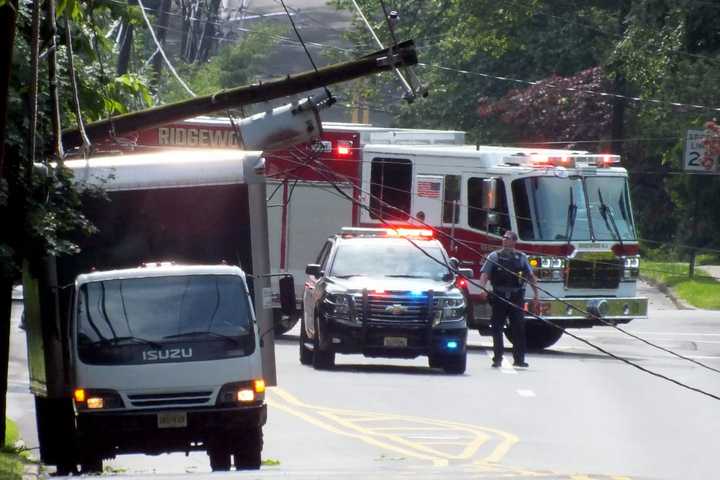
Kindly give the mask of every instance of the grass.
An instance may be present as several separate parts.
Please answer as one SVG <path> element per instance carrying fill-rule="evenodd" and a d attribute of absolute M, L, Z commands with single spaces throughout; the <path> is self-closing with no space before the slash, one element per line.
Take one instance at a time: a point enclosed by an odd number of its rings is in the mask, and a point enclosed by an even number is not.
<path fill-rule="evenodd" d="M 678 297 L 687 303 L 695 307 L 705 309 L 720 310 L 720 283 L 705 272 L 700 268 L 695 268 L 695 278 L 691 280 L 689 276 L 689 263 L 644 261 L 641 264 L 641 276 L 655 282 L 672 288 Z"/>
<path fill-rule="evenodd" d="M 23 471 L 23 459 L 14 446 L 19 437 L 17 427 L 12 420 L 6 418 L 6 433 L 4 441 L 4 446 L 0 451 L 0 478 L 4 480 L 21 480 Z"/>

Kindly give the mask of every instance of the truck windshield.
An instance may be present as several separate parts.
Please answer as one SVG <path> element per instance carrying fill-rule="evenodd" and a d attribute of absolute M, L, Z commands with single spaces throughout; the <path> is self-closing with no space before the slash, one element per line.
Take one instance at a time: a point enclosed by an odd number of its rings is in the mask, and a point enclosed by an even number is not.
<path fill-rule="evenodd" d="M 77 345 L 81 362 L 98 364 L 126 364 L 172 362 L 207 360 L 248 355 L 254 351 L 254 336 L 250 310 L 244 284 L 239 277 L 228 275 L 189 275 L 182 276 L 117 279 L 92 282 L 80 286 L 77 304 Z"/>
<path fill-rule="evenodd" d="M 438 280 L 442 280 L 450 275 L 449 269 L 444 264 L 447 260 L 440 248 L 436 246 L 428 245 L 424 242 L 417 242 L 431 258 L 426 255 L 408 241 L 403 239 L 395 239 L 384 241 L 350 241 L 339 246 L 337 250 L 332 264 L 331 275 L 337 277 L 366 276 L 377 276 L 419 278 L 428 278 Z"/>
<path fill-rule="evenodd" d="M 635 231 L 630 208 L 629 193 L 625 177 L 588 177 L 572 176 L 563 178 L 559 177 L 532 177 L 515 180 L 512 185 L 519 235 L 522 240 L 567 241 L 568 232 L 572 231 L 572 240 L 586 241 L 595 240 L 611 241 L 618 240 L 611 223 L 613 219 L 617 225 L 621 240 L 636 240 Z M 568 228 L 568 222 L 573 218 L 567 213 L 574 203 L 576 209 L 573 228 Z M 605 217 L 601 214 L 603 201 L 608 208 Z"/>

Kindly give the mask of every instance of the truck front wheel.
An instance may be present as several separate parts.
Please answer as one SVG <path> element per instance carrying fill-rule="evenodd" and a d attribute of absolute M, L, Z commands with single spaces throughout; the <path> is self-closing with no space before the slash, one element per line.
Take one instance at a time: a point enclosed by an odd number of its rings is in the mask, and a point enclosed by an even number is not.
<path fill-rule="evenodd" d="M 250 430 L 246 436 L 244 448 L 241 450 L 236 450 L 234 453 L 234 463 L 236 470 L 255 470 L 260 469 L 261 463 L 261 454 L 263 446 L 263 434 L 261 426 Z"/>
<path fill-rule="evenodd" d="M 208 454 L 212 471 L 226 471 L 230 470 L 231 462 L 231 454 L 229 449 L 224 445 L 220 444 L 218 445 L 211 445 L 208 450 Z"/>

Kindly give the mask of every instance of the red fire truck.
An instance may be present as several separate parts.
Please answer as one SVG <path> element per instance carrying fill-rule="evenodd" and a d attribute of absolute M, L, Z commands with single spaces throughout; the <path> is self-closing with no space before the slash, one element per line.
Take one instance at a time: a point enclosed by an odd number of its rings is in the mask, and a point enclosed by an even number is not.
<path fill-rule="evenodd" d="M 292 273 L 301 279 L 306 265 L 315 262 L 316 248 L 343 226 L 372 227 L 384 224 L 427 224 L 439 230 L 438 237 L 463 268 L 472 268 L 477 278 L 486 253 L 500 247 L 502 233 L 509 228 L 520 234 L 519 248 L 527 253 L 545 292 L 538 307 L 544 317 L 565 328 L 589 327 L 605 323 L 624 323 L 647 316 L 647 299 L 636 296 L 636 283 L 639 271 L 639 247 L 635 229 L 626 170 L 619 166 L 619 156 L 590 154 L 584 151 L 465 145 L 464 132 L 373 127 L 368 125 L 324 123 L 320 140 L 311 145 L 303 144 L 289 150 L 265 152 L 268 183 L 268 211 L 272 268 L 276 271 Z M 226 120 L 198 118 L 139 133 L 137 146 L 188 147 L 228 147 L 240 143 L 234 129 Z M 530 318 L 527 326 L 528 348 L 542 349 L 552 345 L 562 336 L 562 330 Z M 475 300 L 469 327 L 489 334 L 489 305 Z M 278 317 L 278 332 L 292 327 L 297 319 Z M 474 300 L 479 290 L 469 282 L 469 294 Z"/>

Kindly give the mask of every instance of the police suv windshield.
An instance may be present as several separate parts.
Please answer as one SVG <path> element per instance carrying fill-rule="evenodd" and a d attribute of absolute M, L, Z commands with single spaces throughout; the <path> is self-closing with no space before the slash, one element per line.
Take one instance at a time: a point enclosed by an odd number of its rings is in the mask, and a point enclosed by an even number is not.
<path fill-rule="evenodd" d="M 372 276 L 423 278 L 438 280 L 445 280 L 450 273 L 446 266 L 447 260 L 442 249 L 430 242 L 413 240 L 421 250 L 405 239 L 358 239 L 344 241 L 338 247 L 331 265 L 330 275 L 335 277 Z"/>
<path fill-rule="evenodd" d="M 80 287 L 77 302 L 77 342 L 80 359 L 85 363 L 108 364 L 126 364 L 205 360 L 248 355 L 254 350 L 254 339 L 250 310 L 243 282 L 239 277 L 228 275 L 188 275 L 182 276 L 117 279 L 87 283 Z"/>

